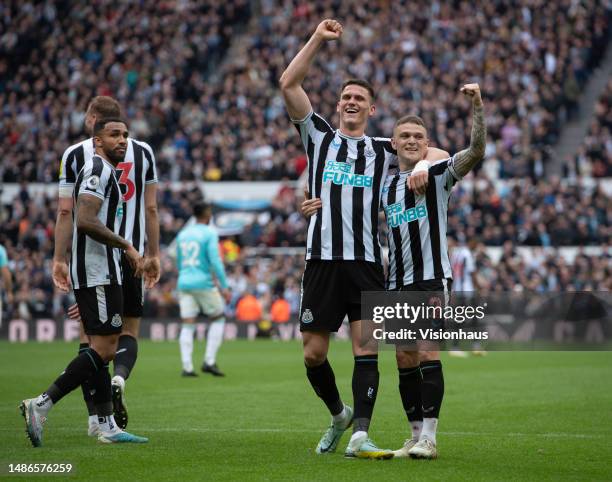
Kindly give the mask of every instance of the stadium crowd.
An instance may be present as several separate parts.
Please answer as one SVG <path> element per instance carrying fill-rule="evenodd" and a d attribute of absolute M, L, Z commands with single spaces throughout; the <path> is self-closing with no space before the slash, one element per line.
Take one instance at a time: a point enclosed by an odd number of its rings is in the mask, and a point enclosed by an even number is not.
<path fill-rule="evenodd" d="M 0 89 L 0 158 L 13 161 L 0 165 L 0 180 L 5 182 L 32 181 L 55 182 L 59 159 L 64 148 L 83 135 L 84 108 L 95 94 L 112 94 L 124 105 L 134 136 L 150 143 L 157 152 L 160 178 L 171 181 L 296 178 L 307 164 L 293 128 L 289 125 L 277 84 L 280 73 L 323 16 L 336 16 L 347 26 L 341 43 L 325 47 L 306 81 L 313 105 L 327 118 L 332 118 L 341 81 L 349 75 L 370 78 L 378 89 L 377 112 L 370 134 L 390 135 L 395 118 L 408 112 L 418 112 L 426 119 L 434 143 L 452 152 L 468 144 L 467 105 L 459 98 L 459 83 L 478 78 L 487 97 L 489 141 L 484 169 L 490 179 L 540 175 L 547 158 L 547 146 L 555 141 L 564 120 L 575 114 L 582 86 L 606 50 L 611 9 L 598 0 L 545 2 L 541 0 L 519 0 L 512 3 L 479 1 L 452 7 L 446 2 L 424 0 L 370 3 L 317 0 L 310 2 L 262 0 L 255 16 L 248 0 L 116 3 L 106 0 L 92 4 L 64 2 L 5 2 L 0 8 L 0 75 Z M 222 56 L 231 47 L 232 56 Z"/>
<path fill-rule="evenodd" d="M 612 254 L 609 247 L 612 243 L 612 201 L 600 187 L 568 186 L 559 181 L 508 183 L 501 183 L 499 190 L 489 181 L 481 179 L 471 184 L 474 188 L 459 184 L 451 201 L 449 216 L 449 235 L 479 241 L 478 248 L 474 252 L 477 262 L 477 272 L 483 289 L 510 290 L 520 286 L 536 290 L 585 289 L 612 289 Z M 281 189 L 269 208 L 257 214 L 241 235 L 223 238 L 222 247 L 233 297 L 232 310 L 246 293 L 253 293 L 265 309 L 278 297 L 288 300 L 293 313 L 297 308 L 301 272 L 303 268 L 303 254 L 298 247 L 298 255 L 254 255 L 252 249 L 304 246 L 305 221 L 296 210 L 299 202 L 294 190 L 285 186 Z M 0 223 L 3 227 L 0 242 L 7 248 L 11 270 L 15 274 L 16 314 L 23 317 L 57 316 L 64 312 L 71 299 L 56 292 L 53 287 L 50 274 L 53 249 L 53 230 L 56 213 L 56 198 L 41 193 L 31 196 L 25 184 L 12 203 L 0 206 Z M 155 289 L 148 292 L 147 315 L 175 316 L 178 312 L 174 295 L 177 273 L 168 249 L 179 230 L 190 216 L 191 206 L 202 194 L 194 184 L 178 191 L 161 187 L 159 202 L 162 252 L 162 278 Z M 516 246 L 556 247 L 569 245 L 584 246 L 601 246 L 604 254 L 600 256 L 579 255 L 571 266 L 554 251 L 550 253 L 538 248 L 536 255 L 526 259 L 515 253 Z M 505 252 L 498 264 L 486 254 L 485 246 L 502 246 Z"/>
<path fill-rule="evenodd" d="M 497 263 L 488 255 L 484 245 L 480 242 L 474 251 L 478 289 L 481 293 L 500 291 L 527 290 L 538 292 L 574 290 L 597 291 L 610 291 L 612 287 L 612 254 L 609 250 L 600 255 L 590 255 L 580 252 L 572 263 L 567 262 L 556 250 L 548 251 L 538 247 L 528 256 L 518 254 L 515 244 L 508 242 L 503 245 L 503 254 Z M 300 281 L 304 263 L 303 254 L 288 254 L 266 255 L 251 253 L 247 250 L 226 266 L 232 297 L 228 314 L 231 318 L 235 317 L 237 304 L 247 295 L 254 295 L 262 307 L 263 317 L 267 317 L 272 303 L 279 298 L 288 302 L 292 317 L 298 312 L 300 293 Z M 55 291 L 50 280 L 50 264 L 40 256 L 31 256 L 26 258 L 12 258 L 11 265 L 16 278 L 15 301 L 11 314 L 25 319 L 36 318 L 61 317 L 65 315 L 68 306 L 73 302 L 71 297 Z M 177 273 L 172 260 L 165 253 L 162 257 L 163 274 L 159 284 L 146 294 L 145 317 L 178 317 L 178 306 L 175 292 Z"/>
<path fill-rule="evenodd" d="M 612 80 L 610 80 L 602 94 L 595 105 L 594 117 L 590 125 L 588 133 L 582 145 L 579 149 L 575 157 L 573 162 L 568 165 L 565 174 L 569 177 L 583 176 L 602 177 L 612 177 Z"/>
<path fill-rule="evenodd" d="M 176 155 L 166 152 L 160 161 L 164 179 L 170 176 L 170 163 L 186 171 L 192 171 L 181 162 L 181 148 L 187 141 L 184 133 L 189 131 L 186 118 L 191 105 L 186 100 L 198 95 L 205 102 L 207 77 L 223 56 L 236 32 L 243 28 L 251 14 L 249 0 L 220 0 L 165 2 L 150 1 L 117 3 L 109 1 L 77 3 L 65 1 L 24 2 L 13 0 L 0 4 L 0 158 L 12 161 L 0 163 L 0 181 L 8 182 L 31 181 L 56 182 L 61 154 L 66 147 L 85 136 L 83 123 L 87 104 L 96 95 L 112 95 L 124 106 L 134 136 L 148 141 L 157 148 L 173 145 L 180 151 Z M 190 141 L 202 145 L 204 132 Z M 197 114 L 206 117 L 208 110 L 203 104 Z"/>

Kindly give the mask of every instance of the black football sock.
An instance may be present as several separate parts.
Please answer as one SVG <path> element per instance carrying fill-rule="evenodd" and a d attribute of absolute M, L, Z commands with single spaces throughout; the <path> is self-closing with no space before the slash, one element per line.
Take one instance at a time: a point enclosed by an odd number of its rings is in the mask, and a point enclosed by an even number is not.
<path fill-rule="evenodd" d="M 439 414 L 442 403 L 444 392 L 444 381 L 441 360 L 421 362 L 420 366 L 423 378 L 422 387 L 422 396 L 423 418 L 439 418 Z"/>
<path fill-rule="evenodd" d="M 93 399 L 98 417 L 105 417 L 113 413 L 112 399 L 111 380 L 108 362 L 97 372 L 92 380 L 92 383 L 95 389 Z"/>
<path fill-rule="evenodd" d="M 323 401 L 332 415 L 337 415 L 341 413 L 344 407 L 342 402 L 336 385 L 334 373 L 327 359 L 322 364 L 314 367 L 310 367 L 306 366 L 307 377 L 311 384 L 315 392 Z"/>
<path fill-rule="evenodd" d="M 398 368 L 399 374 L 399 390 L 403 407 L 414 435 L 415 431 L 420 431 L 420 426 L 415 425 L 421 423 L 423 419 L 422 402 L 422 386 L 423 378 L 421 373 L 420 366 L 406 368 Z"/>
<path fill-rule="evenodd" d="M 360 431 L 368 431 L 376 399 L 379 382 L 378 361 L 378 355 L 363 355 L 354 357 L 355 361 L 352 382 L 352 386 L 354 402 L 354 418 L 353 433 Z"/>
<path fill-rule="evenodd" d="M 66 395 L 75 389 L 88 379 L 94 376 L 105 364 L 103 360 L 95 350 L 88 348 L 71 361 L 68 365 L 65 370 L 45 392 L 54 404 Z"/>
<path fill-rule="evenodd" d="M 117 350 L 114 361 L 114 375 L 119 375 L 125 380 L 127 380 L 137 360 L 138 348 L 138 342 L 132 335 L 122 335 L 119 337 Z"/>
<path fill-rule="evenodd" d="M 95 415 L 96 411 L 95 406 L 93 401 L 92 392 L 93 388 L 89 379 L 84 381 L 81 385 L 84 400 L 86 404 L 89 417 L 90 416 Z M 82 343 L 79 345 L 79 349 L 78 353 L 80 354 L 85 351 L 89 348 L 89 343 Z"/>

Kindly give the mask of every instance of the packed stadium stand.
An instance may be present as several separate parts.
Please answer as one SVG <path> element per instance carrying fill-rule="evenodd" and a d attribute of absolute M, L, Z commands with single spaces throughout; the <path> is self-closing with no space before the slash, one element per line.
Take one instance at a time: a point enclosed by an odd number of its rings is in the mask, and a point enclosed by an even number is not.
<path fill-rule="evenodd" d="M 599 178 L 604 177 L 608 178 L 612 176 L 612 80 L 610 80 L 601 96 L 598 100 L 595 106 L 595 114 L 590 124 L 588 133 L 583 143 L 580 147 L 572 163 L 567 166 L 566 171 L 566 176 L 590 176 Z"/>
<path fill-rule="evenodd" d="M 216 181 L 280 181 L 275 194 L 262 206 L 247 208 L 240 230 L 226 232 L 224 250 L 233 296 L 231 310 L 244 293 L 255 293 L 267 309 L 276 295 L 288 299 L 293 314 L 297 309 L 307 223 L 299 213 L 302 185 L 297 181 L 307 164 L 297 133 L 286 115 L 278 85 L 280 74 L 322 18 L 337 17 L 346 25 L 342 42 L 324 46 L 304 85 L 316 110 L 332 121 L 341 82 L 350 75 L 370 79 L 377 89 L 377 113 L 367 133 L 389 137 L 396 117 L 413 112 L 425 118 L 433 144 L 453 153 L 469 144 L 469 109 L 458 90 L 462 83 L 476 79 L 482 86 L 488 126 L 486 157 L 478 172 L 456 188 L 449 209 L 449 235 L 476 241 L 475 256 L 482 285 L 492 290 L 610 290 L 612 277 L 612 199 L 611 82 L 601 96 L 588 134 L 560 178 L 546 176 L 548 164 L 562 161 L 550 155 L 564 123 L 580 114 L 581 93 L 604 58 L 610 36 L 610 5 L 598 0 L 546 2 L 542 0 L 467 3 L 435 1 L 370 2 L 245 0 L 157 2 L 149 0 L 137 3 L 3 2 L 0 8 L 0 244 L 6 246 L 15 280 L 16 301 L 8 314 L 24 318 L 62 316 L 72 299 L 55 291 L 50 276 L 59 160 L 66 146 L 87 136 L 83 124 L 86 106 L 93 95 L 112 95 L 122 103 L 134 137 L 149 142 L 155 150 L 161 183 L 159 195 L 163 274 L 160 284 L 148 293 L 147 316 L 176 316 L 176 271 L 166 249 L 191 213 L 191 205 Z M 595 248 L 587 252 L 577 247 L 570 258 L 560 253 L 567 246 Z M 233 210 L 217 204 L 216 217 Z M 53 187 L 43 192 L 37 182 Z"/>
<path fill-rule="evenodd" d="M 31 3 L 12 1 L 2 5 L 3 34 L 0 44 L 0 72 L 12 72 L 0 84 L 3 124 L 0 129 L 0 158 L 12 160 L 0 166 L 0 180 L 54 182 L 62 149 L 84 136 L 83 119 L 87 103 L 96 94 L 113 94 L 126 109 L 134 136 L 150 143 L 157 152 L 160 176 L 166 180 L 279 179 L 283 176 L 296 178 L 305 166 L 304 156 L 285 114 L 277 82 L 282 71 L 323 16 L 338 16 L 347 27 L 342 43 L 324 48 L 306 83 L 316 109 L 328 119 L 332 117 L 340 84 L 349 75 L 369 78 L 378 90 L 377 111 L 370 134 L 389 136 L 395 118 L 412 111 L 423 115 L 435 144 L 453 153 L 467 144 L 469 134 L 465 105 L 457 89 L 467 80 L 479 78 L 486 96 L 489 139 L 484 167 L 491 177 L 538 176 L 548 158 L 547 146 L 555 142 L 561 124 L 575 112 L 582 88 L 604 54 L 609 34 L 609 13 L 604 2 L 594 0 L 550 2 L 523 0 L 511 3 L 480 1 L 453 10 L 448 2 L 405 1 L 372 3 L 323 1 L 305 2 L 216 2 L 146 2 L 119 5 L 106 1 L 76 7 L 70 2 Z M 223 56 L 232 47 L 232 56 Z"/>

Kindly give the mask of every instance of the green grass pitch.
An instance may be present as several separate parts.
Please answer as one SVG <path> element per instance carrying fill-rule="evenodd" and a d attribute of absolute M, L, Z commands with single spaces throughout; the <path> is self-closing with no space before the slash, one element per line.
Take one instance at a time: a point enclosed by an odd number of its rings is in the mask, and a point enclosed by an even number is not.
<path fill-rule="evenodd" d="M 202 375 L 194 379 L 181 379 L 178 344 L 141 342 L 138 362 L 126 388 L 131 432 L 151 437 L 148 445 L 105 446 L 86 436 L 87 418 L 79 389 L 64 399 L 51 413 L 44 432 L 44 447 L 34 450 L 25 436 L 24 424 L 17 407 L 21 399 L 35 396 L 45 389 L 77 351 L 77 343 L 17 344 L 0 343 L 0 475 L 6 475 L 8 462 L 71 462 L 75 467 L 74 479 L 187 480 L 381 480 L 612 480 L 612 352 L 496 352 L 484 358 L 453 359 L 443 355 L 446 389 L 438 436 L 439 459 L 434 461 L 395 460 L 385 461 L 347 460 L 342 455 L 349 437 L 345 434 L 335 455 L 317 456 L 313 450 L 329 421 L 325 408 L 307 384 L 298 342 L 230 341 L 221 347 L 218 363 L 228 376 L 222 379 Z M 397 389 L 397 375 L 393 353 L 386 351 L 380 354 L 380 388 L 370 436 L 382 447 L 398 449 L 409 431 Z M 348 342 L 332 343 L 330 358 L 344 400 L 351 401 L 352 358 Z M 195 350 L 196 367 L 204 352 L 200 342 Z"/>

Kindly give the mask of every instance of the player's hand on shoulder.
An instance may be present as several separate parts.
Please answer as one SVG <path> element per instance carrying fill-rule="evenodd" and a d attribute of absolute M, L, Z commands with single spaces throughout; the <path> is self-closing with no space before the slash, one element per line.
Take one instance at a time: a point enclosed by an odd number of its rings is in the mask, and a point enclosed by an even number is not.
<path fill-rule="evenodd" d="M 447 151 L 434 147 L 429 146 L 425 158 L 425 160 L 432 162 L 435 162 L 440 160 L 447 159 L 451 157 Z"/>
<path fill-rule="evenodd" d="M 463 94 L 470 98 L 475 105 L 482 105 L 482 100 L 480 88 L 478 83 L 472 83 L 468 84 L 465 84 L 460 90 Z"/>
<path fill-rule="evenodd" d="M 343 32 L 343 28 L 341 24 L 337 21 L 332 19 L 326 19 L 321 22 L 316 28 L 315 35 L 319 36 L 322 40 L 327 41 L 337 40 L 341 36 Z"/>
<path fill-rule="evenodd" d="M 418 195 L 425 195 L 429 181 L 429 176 L 428 167 L 429 161 L 423 160 L 418 162 L 411 174 L 407 179 L 407 188 L 413 192 Z"/>
<path fill-rule="evenodd" d="M 418 195 L 422 195 L 426 193 L 428 182 L 428 172 L 418 172 L 420 173 L 415 173 L 409 176 L 407 180 L 407 186 L 409 190 L 414 191 L 414 193 Z"/>
<path fill-rule="evenodd" d="M 66 293 L 69 292 L 70 286 L 70 282 L 68 265 L 66 262 L 54 260 L 52 267 L 52 277 L 54 285 L 61 291 Z"/>
<path fill-rule="evenodd" d="M 143 268 L 145 281 L 145 285 L 146 289 L 151 289 L 160 280 L 161 270 L 159 257 L 146 257 L 144 260 L 144 266 Z"/>
<path fill-rule="evenodd" d="M 302 215 L 308 218 L 315 214 L 322 206 L 322 202 L 320 198 L 314 198 L 310 199 L 310 195 L 308 191 L 304 189 L 304 200 L 301 205 L 301 211 Z"/>

